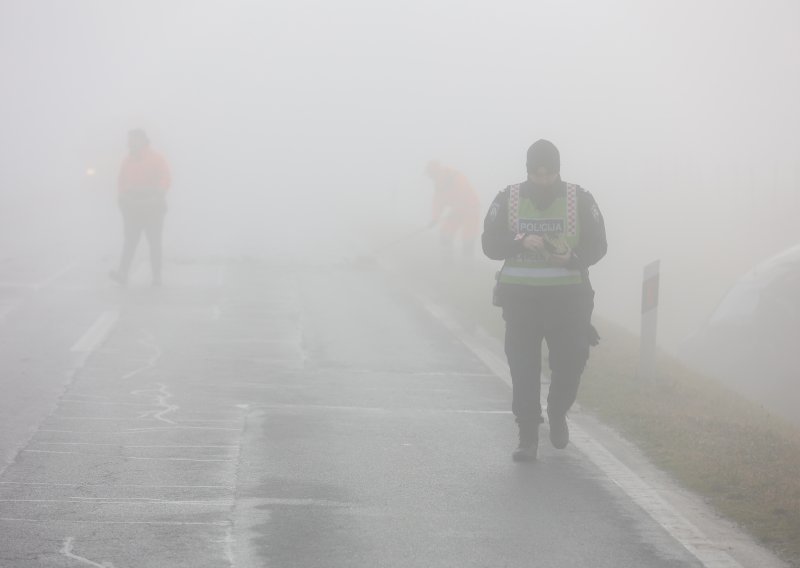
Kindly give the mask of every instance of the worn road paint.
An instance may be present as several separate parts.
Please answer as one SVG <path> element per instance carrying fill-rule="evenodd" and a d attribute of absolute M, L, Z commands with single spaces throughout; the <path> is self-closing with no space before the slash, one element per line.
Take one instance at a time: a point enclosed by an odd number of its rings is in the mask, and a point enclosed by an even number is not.
<path fill-rule="evenodd" d="M 119 310 L 108 310 L 103 312 L 78 341 L 71 347 L 71 352 L 77 353 L 88 354 L 95 350 L 105 339 L 119 319 Z"/>

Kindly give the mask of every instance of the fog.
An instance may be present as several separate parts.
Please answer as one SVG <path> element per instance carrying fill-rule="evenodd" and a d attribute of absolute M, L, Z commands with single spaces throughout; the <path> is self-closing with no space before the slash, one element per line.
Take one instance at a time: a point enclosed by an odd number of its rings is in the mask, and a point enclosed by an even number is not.
<path fill-rule="evenodd" d="M 598 313 L 636 330 L 642 266 L 659 258 L 662 264 L 661 338 L 672 349 L 707 318 L 728 287 L 756 262 L 800 240 L 797 223 L 800 141 L 800 5 L 795 0 L 672 2 L 641 1 L 379 2 L 37 1 L 4 1 L 0 7 L 0 69 L 3 79 L 0 144 L 0 257 L 109 254 L 110 268 L 121 242 L 114 187 L 129 128 L 143 128 L 173 169 L 164 251 L 168 259 L 242 254 L 279 258 L 343 259 L 378 246 L 368 228 L 384 227 L 383 235 L 400 234 L 428 222 L 431 190 L 423 165 L 434 157 L 462 171 L 479 191 L 484 211 L 497 191 L 525 178 L 525 149 L 538 138 L 550 139 L 561 149 L 563 178 L 591 190 L 606 218 L 610 253 L 593 271 Z"/>

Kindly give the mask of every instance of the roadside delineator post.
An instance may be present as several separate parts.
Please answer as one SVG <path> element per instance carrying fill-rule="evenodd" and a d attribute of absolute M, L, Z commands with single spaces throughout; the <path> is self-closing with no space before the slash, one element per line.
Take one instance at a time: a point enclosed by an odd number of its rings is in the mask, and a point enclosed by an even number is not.
<path fill-rule="evenodd" d="M 656 260 L 644 267 L 642 289 L 641 323 L 639 363 L 637 373 L 640 380 L 655 381 L 655 364 L 657 340 L 657 323 L 660 261 Z"/>

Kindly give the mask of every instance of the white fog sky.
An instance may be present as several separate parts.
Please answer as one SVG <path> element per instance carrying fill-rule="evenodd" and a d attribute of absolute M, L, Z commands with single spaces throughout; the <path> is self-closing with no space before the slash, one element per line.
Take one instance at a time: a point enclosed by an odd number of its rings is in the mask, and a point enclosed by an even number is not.
<path fill-rule="evenodd" d="M 115 174 L 125 150 L 125 132 L 143 126 L 175 170 L 171 202 L 172 240 L 184 245 L 234 234 L 249 246 L 264 241 L 308 249 L 317 234 L 346 233 L 347 242 L 359 241 L 359 227 L 377 222 L 407 227 L 427 221 L 431 188 L 421 169 L 433 157 L 462 170 L 474 183 L 487 207 L 497 190 L 524 179 L 524 150 L 539 137 L 553 140 L 562 152 L 562 176 L 591 190 L 605 213 L 611 249 L 595 273 L 599 309 L 629 323 L 635 320 L 641 265 L 660 257 L 664 266 L 663 303 L 674 315 L 661 320 L 676 339 L 706 315 L 730 281 L 756 261 L 800 239 L 795 223 L 800 181 L 800 4 L 796 0 L 598 1 L 429 2 L 321 1 L 308 2 L 5 0 L 0 6 L 0 70 L 3 81 L 0 109 L 0 205 L 26 228 L 92 192 L 113 197 Z M 83 173 L 89 165 L 99 172 L 89 185 Z M 17 238 L 11 223 L 0 234 L 3 239 Z M 690 286 L 698 305 L 685 307 Z"/>

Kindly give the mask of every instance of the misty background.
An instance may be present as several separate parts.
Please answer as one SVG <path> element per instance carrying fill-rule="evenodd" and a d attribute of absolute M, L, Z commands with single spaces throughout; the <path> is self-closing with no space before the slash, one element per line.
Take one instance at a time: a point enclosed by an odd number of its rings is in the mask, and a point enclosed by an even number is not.
<path fill-rule="evenodd" d="M 0 149 L 0 263 L 33 258 L 48 266 L 102 256 L 114 267 L 122 240 L 115 184 L 129 128 L 144 128 L 171 165 L 173 176 L 165 234 L 166 261 L 236 255 L 332 262 L 377 248 L 371 228 L 399 236 L 429 221 L 432 185 L 424 175 L 424 163 L 435 158 L 463 172 L 477 189 L 485 211 L 498 190 L 525 178 L 525 149 L 538 138 L 551 139 L 562 151 L 562 177 L 593 192 L 606 219 L 610 253 L 592 272 L 598 314 L 638 331 L 642 266 L 659 258 L 662 270 L 660 332 L 663 345 L 672 350 L 707 319 L 728 288 L 755 263 L 800 241 L 797 217 L 800 183 L 800 4 L 794 0 L 669 2 L 645 1 L 383 2 L 37 1 L 6 0 L 0 4 Z"/>

